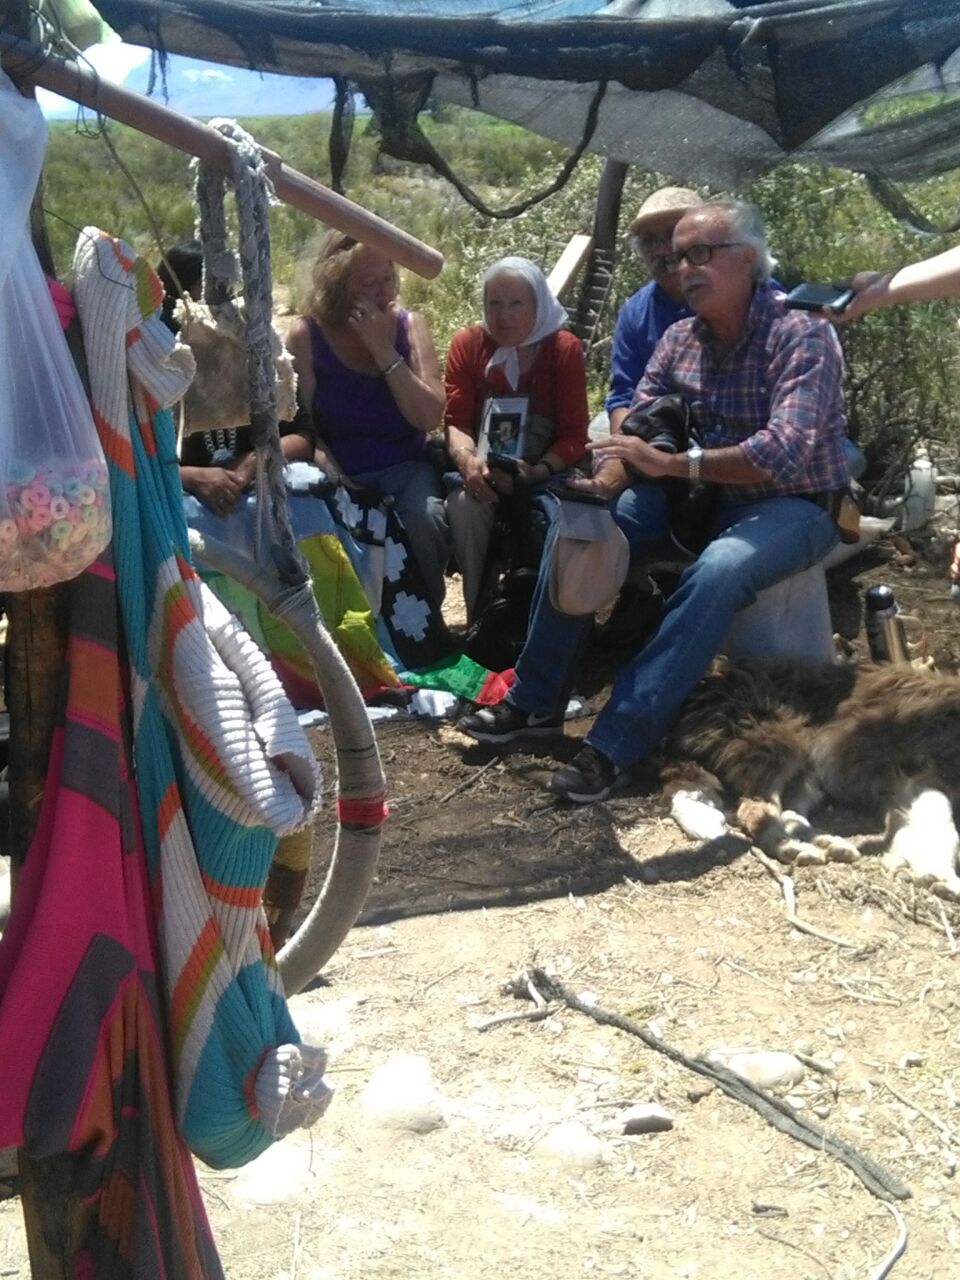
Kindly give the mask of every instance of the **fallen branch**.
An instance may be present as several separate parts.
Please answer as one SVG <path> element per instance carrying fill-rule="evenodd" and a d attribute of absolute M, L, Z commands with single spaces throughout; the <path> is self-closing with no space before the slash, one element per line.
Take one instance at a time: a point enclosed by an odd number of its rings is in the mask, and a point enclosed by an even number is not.
<path fill-rule="evenodd" d="M 492 1028 L 515 1022 L 534 1022 L 544 1020 L 556 1011 L 552 1006 L 546 1005 L 541 1008 L 537 1008 L 533 1010 L 513 1013 L 505 1013 L 494 1016 L 477 1025 L 475 1029 L 479 1032 L 484 1032 Z"/>
<path fill-rule="evenodd" d="M 775 1128 L 816 1151 L 826 1153 L 847 1166 L 870 1192 L 883 1201 L 909 1199 L 912 1193 L 894 1174 L 847 1142 L 827 1133 L 783 1100 L 772 1095 L 725 1067 L 701 1057 L 692 1058 L 667 1042 L 649 1029 L 619 1015 L 584 1001 L 562 983 L 538 968 L 532 968 L 504 985 L 504 990 L 521 998 L 530 998 L 529 983 L 533 984 L 542 999 L 565 1005 L 590 1017 L 600 1024 L 612 1026 L 638 1038 L 650 1048 L 692 1071 L 710 1080 L 731 1098 L 748 1106 Z"/>
<path fill-rule="evenodd" d="M 495 756 L 477 770 L 469 777 L 452 788 L 440 797 L 439 804 L 443 804 L 472 787 L 486 772 L 496 764 L 501 762 L 500 757 Z"/>
<path fill-rule="evenodd" d="M 876 1082 L 883 1086 L 895 1098 L 902 1104 L 928 1121 L 940 1134 L 946 1142 L 952 1148 L 956 1140 L 953 1132 L 946 1123 L 933 1113 L 927 1110 L 898 1091 L 886 1078 L 882 1077 Z"/>
<path fill-rule="evenodd" d="M 898 1226 L 898 1236 L 894 1246 L 871 1275 L 869 1280 L 884 1280 L 890 1273 L 895 1263 L 905 1251 L 908 1239 L 908 1233 L 904 1217 L 898 1208 L 890 1203 L 884 1205 L 892 1215 Z"/>
<path fill-rule="evenodd" d="M 764 868 L 780 886 L 786 909 L 786 918 L 788 923 L 799 931 L 829 943 L 845 948 L 856 950 L 859 945 L 836 935 L 831 934 L 801 919 L 796 913 L 796 896 L 794 884 L 791 877 L 782 873 L 773 861 L 756 846 L 750 846 L 749 852 Z"/>
<path fill-rule="evenodd" d="M 819 1257 L 802 1246 L 786 1237 L 758 1228 L 758 1234 L 765 1238 L 797 1251 L 819 1266 L 828 1278 L 832 1278 L 832 1273 L 826 1265 Z"/>

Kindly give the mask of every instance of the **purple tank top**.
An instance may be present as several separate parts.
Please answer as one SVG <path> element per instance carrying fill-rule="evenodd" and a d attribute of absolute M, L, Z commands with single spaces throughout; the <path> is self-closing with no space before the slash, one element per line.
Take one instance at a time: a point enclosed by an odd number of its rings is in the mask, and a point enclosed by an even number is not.
<path fill-rule="evenodd" d="M 316 379 L 316 389 L 312 409 L 318 437 L 329 446 L 339 464 L 348 475 L 354 476 L 381 470 L 401 462 L 422 459 L 425 455 L 426 437 L 406 421 L 395 402 L 386 381 L 382 378 L 356 372 L 345 365 L 330 347 L 318 323 L 311 317 L 307 317 L 311 338 L 313 366 Z M 398 354 L 408 361 L 410 350 L 407 311 L 399 312 L 395 344 Z"/>

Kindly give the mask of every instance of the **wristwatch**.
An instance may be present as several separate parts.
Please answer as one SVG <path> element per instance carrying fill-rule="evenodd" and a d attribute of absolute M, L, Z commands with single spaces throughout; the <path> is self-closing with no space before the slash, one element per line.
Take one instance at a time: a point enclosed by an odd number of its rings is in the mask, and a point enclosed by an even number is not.
<path fill-rule="evenodd" d="M 700 478 L 700 472 L 704 451 L 701 446 L 695 444 L 691 444 L 687 451 L 688 475 L 689 481 L 693 484 L 699 483 Z"/>

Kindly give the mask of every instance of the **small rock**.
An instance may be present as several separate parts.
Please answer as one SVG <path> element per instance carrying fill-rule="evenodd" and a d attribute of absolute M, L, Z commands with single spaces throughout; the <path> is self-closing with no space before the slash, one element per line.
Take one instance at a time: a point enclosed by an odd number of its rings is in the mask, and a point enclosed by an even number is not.
<path fill-rule="evenodd" d="M 686 1091 L 687 1099 L 692 1103 L 696 1103 L 708 1096 L 716 1089 L 716 1085 L 711 1081 L 704 1079 L 690 1085 Z"/>
<path fill-rule="evenodd" d="M 915 1051 L 908 1051 L 903 1054 L 899 1061 L 899 1067 L 903 1069 L 920 1067 L 924 1065 L 925 1059 L 922 1053 Z"/>
<path fill-rule="evenodd" d="M 285 1141 L 269 1148 L 239 1171 L 229 1185 L 230 1195 L 245 1203 L 262 1206 L 280 1205 L 316 1193 L 317 1175 L 314 1169 L 314 1157 L 310 1145 L 292 1141 Z M 340 1155 L 338 1151 L 325 1151 L 325 1159 L 329 1154 L 331 1161 Z"/>
<path fill-rule="evenodd" d="M 577 1121 L 568 1121 L 555 1126 L 532 1148 L 537 1153 L 575 1173 L 586 1171 L 598 1167 L 604 1163 L 604 1148 L 600 1140 L 583 1124 Z"/>
<path fill-rule="evenodd" d="M 811 1108 L 812 1112 L 820 1119 L 825 1119 L 829 1117 L 832 1112 L 832 1106 L 828 1103 L 818 1103 Z"/>
<path fill-rule="evenodd" d="M 796 1111 L 800 1111 L 805 1109 L 807 1104 L 805 1100 L 797 1095 L 793 1094 L 789 1094 L 785 1096 L 784 1101 Z"/>
<path fill-rule="evenodd" d="M 665 1108 L 653 1102 L 641 1104 L 635 1104 L 622 1113 L 620 1117 L 623 1134 L 644 1134 L 670 1131 L 674 1126 L 674 1116 Z"/>
<path fill-rule="evenodd" d="M 729 1069 L 758 1087 L 769 1089 L 786 1089 L 800 1083 L 804 1079 L 805 1071 L 802 1063 L 792 1054 L 782 1051 L 756 1051 L 735 1054 L 728 1059 L 726 1064 Z"/>
<path fill-rule="evenodd" d="M 430 1132 L 445 1125 L 443 1101 L 435 1086 L 429 1061 L 420 1055 L 405 1053 L 395 1056 L 380 1066 L 373 1074 L 360 1095 L 360 1103 L 370 1119 L 385 1128 L 422 1134 Z"/>
<path fill-rule="evenodd" d="M 809 970 L 792 971 L 788 976 L 788 981 L 793 984 L 798 985 L 814 985 L 819 981 L 818 976 L 813 972 Z"/>

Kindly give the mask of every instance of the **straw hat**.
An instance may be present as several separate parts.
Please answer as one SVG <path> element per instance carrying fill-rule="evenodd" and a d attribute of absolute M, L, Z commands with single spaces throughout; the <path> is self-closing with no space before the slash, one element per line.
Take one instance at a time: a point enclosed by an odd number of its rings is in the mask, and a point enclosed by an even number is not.
<path fill-rule="evenodd" d="M 701 197 L 691 189 L 673 186 L 668 186 L 655 191 L 645 200 L 631 225 L 630 230 L 633 235 L 654 235 L 671 230 L 680 217 L 690 209 L 704 203 Z"/>

